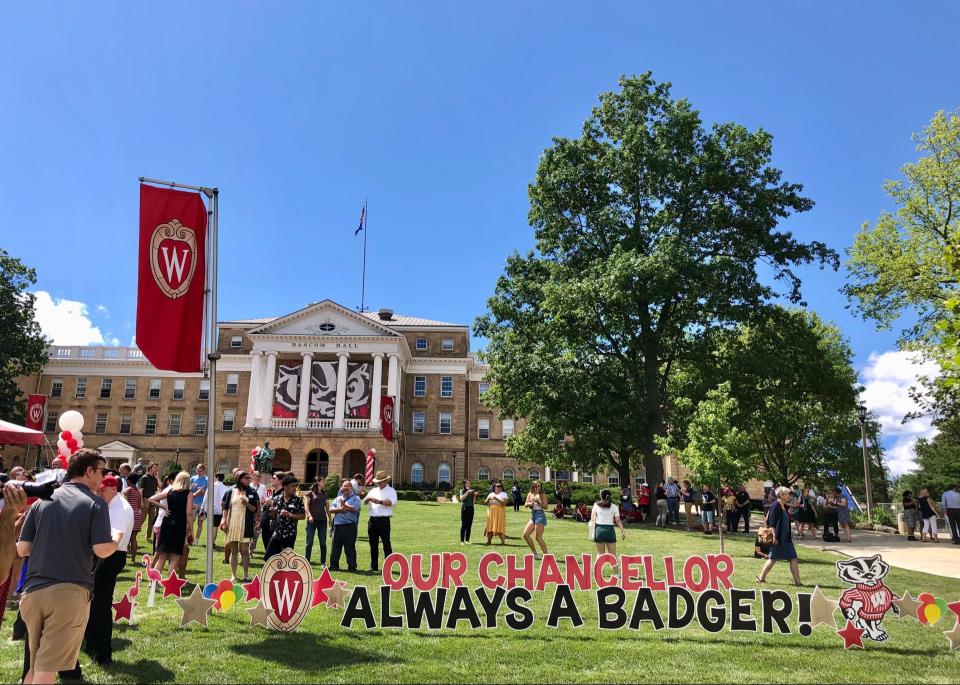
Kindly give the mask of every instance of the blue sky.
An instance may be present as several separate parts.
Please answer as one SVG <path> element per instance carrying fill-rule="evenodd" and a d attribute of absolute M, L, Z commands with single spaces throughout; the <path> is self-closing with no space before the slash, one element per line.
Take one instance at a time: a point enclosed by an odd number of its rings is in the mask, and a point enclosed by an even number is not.
<path fill-rule="evenodd" d="M 790 7 L 777 3 L 302 3 L 103 3 L 59 7 L 7 2 L 0 9 L 0 150 L 1 245 L 38 270 L 37 290 L 50 294 L 44 326 L 61 340 L 130 343 L 135 317 L 137 177 L 143 175 L 221 187 L 220 318 L 278 315 L 327 297 L 352 307 L 359 304 L 361 241 L 352 234 L 364 196 L 369 198 L 368 306 L 469 324 L 481 312 L 508 253 L 531 246 L 526 193 L 540 153 L 555 135 L 575 135 L 600 91 L 614 89 L 618 75 L 649 70 L 700 109 L 706 121 L 734 120 L 775 135 L 775 162 L 817 202 L 814 210 L 785 224 L 805 239 L 820 239 L 842 252 L 861 223 L 889 205 L 880 184 L 916 155 L 910 138 L 936 111 L 960 106 L 960 57 L 955 48 L 960 11 L 955 3 L 811 3 Z M 839 292 L 844 273 L 804 272 L 809 306 L 843 327 L 867 381 L 891 383 L 875 391 L 874 410 L 896 414 L 882 399 L 908 383 L 913 371 L 893 351 L 896 336 L 851 317 Z M 903 439 L 930 431 L 918 424 Z"/>

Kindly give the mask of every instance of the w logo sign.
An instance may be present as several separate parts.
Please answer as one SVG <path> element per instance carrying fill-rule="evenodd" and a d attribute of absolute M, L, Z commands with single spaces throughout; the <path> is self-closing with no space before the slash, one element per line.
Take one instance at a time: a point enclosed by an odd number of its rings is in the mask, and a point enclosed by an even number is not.
<path fill-rule="evenodd" d="M 150 247 L 151 268 L 154 280 L 162 292 L 172 300 L 182 296 L 189 290 L 197 264 L 197 248 L 196 235 L 193 229 L 184 226 L 176 218 L 169 222 L 158 225 L 153 231 Z"/>
<path fill-rule="evenodd" d="M 285 632 L 294 631 L 302 621 L 311 605 L 312 583 L 312 573 L 310 565 L 305 559 L 288 548 L 278 555 L 272 557 L 262 569 L 260 583 L 265 592 L 265 602 L 271 613 L 268 619 L 271 628 Z"/>

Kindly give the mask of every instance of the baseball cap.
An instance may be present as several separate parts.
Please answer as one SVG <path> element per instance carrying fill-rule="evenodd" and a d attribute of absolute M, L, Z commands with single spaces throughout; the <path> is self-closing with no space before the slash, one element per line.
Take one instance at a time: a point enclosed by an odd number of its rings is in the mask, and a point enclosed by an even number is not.
<path fill-rule="evenodd" d="M 102 489 L 108 487 L 118 488 L 119 484 L 117 478 L 111 475 L 106 475 L 102 480 L 99 487 Z"/>

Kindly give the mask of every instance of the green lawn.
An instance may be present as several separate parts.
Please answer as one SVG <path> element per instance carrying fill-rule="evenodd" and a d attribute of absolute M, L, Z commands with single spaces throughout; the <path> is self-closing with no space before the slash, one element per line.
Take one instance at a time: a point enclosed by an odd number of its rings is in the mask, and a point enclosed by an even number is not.
<path fill-rule="evenodd" d="M 319 606 L 311 611 L 296 634 L 280 634 L 249 626 L 248 614 L 239 605 L 210 617 L 210 629 L 178 627 L 180 611 L 173 598 L 158 600 L 158 606 L 147 610 L 144 590 L 139 625 L 116 627 L 114 665 L 102 669 L 81 656 L 86 678 L 92 682 L 338 682 L 353 683 L 426 682 L 770 682 L 957 682 L 960 678 L 960 651 L 951 654 L 942 632 L 953 626 L 949 617 L 930 627 L 888 616 L 884 624 L 892 639 L 845 653 L 839 638 L 827 627 L 818 627 L 812 637 L 721 633 L 713 635 L 697 627 L 659 633 L 645 627 L 638 630 L 598 631 L 593 597 L 578 597 L 586 622 L 582 628 L 545 626 L 550 592 L 534 593 L 535 627 L 516 634 L 504 625 L 496 630 L 470 630 L 461 623 L 459 631 L 363 630 L 357 622 L 351 631 L 338 626 L 342 611 Z M 472 547 L 458 544 L 459 508 L 453 504 L 403 503 L 394 522 L 394 548 L 400 553 L 465 551 L 471 563 L 468 583 L 477 587 L 476 563 L 488 547 L 476 544 L 483 528 L 483 508 L 477 511 Z M 718 551 L 717 536 L 631 527 L 619 553 L 684 556 Z M 957 580 L 893 569 L 886 580 L 893 591 L 929 592 L 953 602 L 960 598 Z M 819 585 L 835 600 L 846 586 L 835 578 L 834 556 L 799 547 L 804 582 Z M 584 524 L 550 519 L 545 538 L 553 554 L 591 552 Z M 752 558 L 752 540 L 741 535 L 727 542 L 727 550 L 736 560 L 735 586 L 750 588 L 761 563 Z M 19 676 L 22 644 L 4 640 L 0 649 L 0 682 L 14 682 Z M 509 512 L 507 552 L 523 553 L 526 549 L 519 536 L 528 516 Z M 781 563 L 769 577 L 768 587 L 792 590 L 787 565 Z M 351 584 L 379 585 L 379 577 L 343 572 L 335 576 Z M 199 557 L 190 562 L 190 580 L 203 580 Z M 368 564 L 366 539 L 357 542 L 361 569 Z M 118 593 L 132 582 L 134 567 L 128 566 L 121 577 Z M 8 636 L 15 613 L 7 612 L 4 628 Z M 229 568 L 220 565 L 217 578 L 229 577 Z M 303 550 L 303 525 L 297 549 Z"/>

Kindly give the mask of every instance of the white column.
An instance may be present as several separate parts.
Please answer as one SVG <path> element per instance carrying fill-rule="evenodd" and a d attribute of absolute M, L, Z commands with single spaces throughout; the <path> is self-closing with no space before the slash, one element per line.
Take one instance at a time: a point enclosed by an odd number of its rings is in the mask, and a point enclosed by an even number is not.
<path fill-rule="evenodd" d="M 338 352 L 338 365 L 337 380 L 336 399 L 334 421 L 333 428 L 343 428 L 344 424 L 345 403 L 345 399 L 347 376 L 347 364 L 349 356 L 349 352 Z"/>
<path fill-rule="evenodd" d="M 377 353 L 373 355 L 373 370 L 371 408 L 370 429 L 378 431 L 381 427 L 381 421 L 380 417 L 381 409 L 382 362 L 383 358 L 383 353 Z"/>
<path fill-rule="evenodd" d="M 544 468 L 544 482 L 550 482 L 551 480 L 551 471 L 550 467 L 546 466 Z"/>
<path fill-rule="evenodd" d="M 398 353 L 389 353 L 388 380 L 388 384 L 387 395 L 397 398 L 399 390 L 398 375 L 399 370 L 398 365 Z"/>
<path fill-rule="evenodd" d="M 266 369 L 261 381 L 261 426 L 271 427 L 272 407 L 274 398 L 275 388 L 277 352 L 269 352 L 266 356 Z"/>
<path fill-rule="evenodd" d="M 251 355 L 251 372 L 248 393 L 248 400 L 245 424 L 245 427 L 250 428 L 257 426 L 257 420 L 260 415 L 260 403 L 259 401 L 261 369 L 263 358 L 262 352 L 253 352 Z"/>
<path fill-rule="evenodd" d="M 579 475 L 578 471 L 573 471 L 572 474 L 571 481 L 575 483 L 580 481 L 579 480 Z"/>
<path fill-rule="evenodd" d="M 312 352 L 304 352 L 302 359 L 302 368 L 300 382 L 299 399 L 297 423 L 297 428 L 306 428 L 309 406 L 309 402 L 311 386 L 312 363 L 313 357 Z"/>

